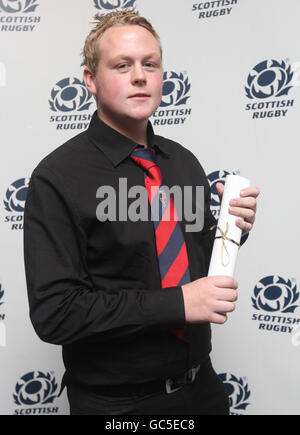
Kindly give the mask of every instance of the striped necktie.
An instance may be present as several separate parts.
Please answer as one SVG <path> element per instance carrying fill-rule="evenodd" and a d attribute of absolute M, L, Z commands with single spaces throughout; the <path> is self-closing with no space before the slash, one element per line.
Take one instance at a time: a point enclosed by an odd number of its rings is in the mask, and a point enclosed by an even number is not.
<path fill-rule="evenodd" d="M 163 288 L 183 285 L 191 281 L 186 246 L 182 231 L 175 208 L 174 201 L 164 183 L 160 169 L 158 165 L 155 153 L 152 148 L 137 148 L 131 153 L 131 157 L 144 171 L 144 180 L 151 209 L 151 216 L 154 226 L 156 243 L 156 247 L 161 279 L 161 287 Z M 171 331 L 182 339 L 185 330 Z"/>

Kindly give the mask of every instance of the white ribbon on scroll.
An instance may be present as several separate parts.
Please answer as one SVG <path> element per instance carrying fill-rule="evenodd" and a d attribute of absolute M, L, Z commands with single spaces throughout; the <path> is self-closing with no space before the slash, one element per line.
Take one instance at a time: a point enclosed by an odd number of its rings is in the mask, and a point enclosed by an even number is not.
<path fill-rule="evenodd" d="M 217 225 L 216 236 L 213 247 L 209 269 L 208 276 L 224 275 L 233 277 L 236 263 L 237 255 L 242 234 L 242 230 L 237 227 L 235 223 L 237 219 L 242 219 L 228 213 L 230 199 L 239 198 L 240 196 L 240 191 L 250 185 L 250 181 L 248 179 L 235 175 L 228 175 L 225 180 L 225 187 L 223 195 L 218 223 Z"/>

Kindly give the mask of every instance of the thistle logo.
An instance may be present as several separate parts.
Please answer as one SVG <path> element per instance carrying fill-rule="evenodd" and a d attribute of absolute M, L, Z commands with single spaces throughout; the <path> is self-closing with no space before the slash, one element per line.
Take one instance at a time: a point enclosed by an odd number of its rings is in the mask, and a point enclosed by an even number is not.
<path fill-rule="evenodd" d="M 257 65 L 250 74 L 248 78 L 248 83 L 249 87 L 245 87 L 248 98 L 257 98 L 262 99 L 270 97 L 279 97 L 285 95 L 287 95 L 292 86 L 288 86 L 291 82 L 293 78 L 293 75 L 290 64 L 288 68 L 284 61 L 280 64 L 274 60 L 269 63 L 265 61 Z"/>
<path fill-rule="evenodd" d="M 92 96 L 89 92 L 85 85 L 85 83 L 77 78 L 65 78 L 56 83 L 56 84 L 52 90 L 49 101 L 50 109 L 54 112 L 60 112 L 60 115 L 52 115 L 50 118 L 50 122 L 56 123 L 56 130 L 68 130 L 85 129 L 88 127 L 91 116 L 90 114 L 82 113 L 87 111 L 93 102 Z"/>
<path fill-rule="evenodd" d="M 228 6 L 236 5 L 238 2 L 238 0 L 216 0 L 212 1 L 205 1 L 197 4 L 193 4 L 192 9 L 193 12 L 198 12 L 198 19 L 204 19 L 221 16 L 226 16 L 231 14 L 233 8 Z"/>
<path fill-rule="evenodd" d="M 36 8 L 38 5 L 36 0 L 0 0 L 0 10 L 1 8 L 4 12 L 11 13 L 25 13 L 34 12 Z"/>
<path fill-rule="evenodd" d="M 136 0 L 94 0 L 94 4 L 97 9 L 111 11 L 115 9 L 122 8 L 126 8 L 133 7 L 135 4 Z"/>
<path fill-rule="evenodd" d="M 8 222 L 12 224 L 11 230 L 16 230 L 23 229 L 23 214 L 29 183 L 29 179 L 23 178 L 18 180 L 11 184 L 9 188 L 7 189 L 6 194 L 4 201 L 5 210 L 11 214 L 6 216 L 5 217 L 5 222 Z"/>
<path fill-rule="evenodd" d="M 27 193 L 29 183 L 29 179 L 22 178 L 18 180 L 11 184 L 11 186 L 7 189 L 6 196 L 6 200 L 4 200 L 5 209 L 10 212 L 24 212 L 25 201 Z"/>
<path fill-rule="evenodd" d="M 229 172 L 224 170 L 222 171 L 217 171 L 210 173 L 207 177 L 210 185 L 211 191 L 211 202 L 210 207 L 212 214 L 218 221 L 220 209 L 220 202 L 216 187 L 216 184 L 220 182 L 220 183 L 225 184 L 225 180 L 227 175 L 233 174 L 235 175 L 239 174 L 239 171 L 237 171 Z"/>
<path fill-rule="evenodd" d="M 258 310 L 261 309 L 270 312 L 280 311 L 282 313 L 294 313 L 295 309 L 300 305 L 295 305 L 295 303 L 299 298 L 299 294 L 297 290 L 296 284 L 292 284 L 291 280 L 285 281 L 282 277 L 269 276 L 263 279 L 254 287 L 254 296 L 252 299 L 253 307 Z"/>
<path fill-rule="evenodd" d="M 245 378 L 239 378 L 231 374 L 222 373 L 219 376 L 223 383 L 225 387 L 229 398 L 230 412 L 231 415 L 244 415 L 240 412 L 245 410 L 250 404 L 248 400 L 251 394 L 247 383 Z"/>
<path fill-rule="evenodd" d="M 253 308 L 254 308 L 258 311 L 266 312 L 260 314 L 254 313 L 251 319 L 259 322 L 258 330 L 272 331 L 286 333 L 291 333 L 294 326 L 300 324 L 300 318 L 286 316 L 286 314 L 294 313 L 299 306 L 299 297 L 300 295 L 297 289 L 295 278 L 286 280 L 279 276 L 270 275 L 260 280 L 254 289 L 253 296 L 251 299 Z"/>
<path fill-rule="evenodd" d="M 292 86 L 294 74 L 291 65 L 284 61 L 280 62 L 273 60 L 265 60 L 254 67 L 248 76 L 246 89 L 246 95 L 249 99 L 258 101 L 246 105 L 246 111 L 250 111 L 252 114 L 252 119 L 257 119 L 279 117 L 285 117 L 288 111 L 288 108 L 294 106 L 294 99 L 282 99 L 281 97 L 287 96 L 293 85 Z"/>
<path fill-rule="evenodd" d="M 160 106 L 153 115 L 153 125 L 180 125 L 184 124 L 187 118 L 191 113 L 191 108 L 186 108 L 187 102 L 190 98 L 190 93 L 191 86 L 186 72 L 178 74 L 174 72 L 165 72 L 163 77 L 164 83 L 163 81 L 162 100 Z M 186 106 L 183 108 L 180 106 Z"/>
<path fill-rule="evenodd" d="M 174 72 L 169 73 L 165 72 L 163 77 L 164 81 L 163 85 L 162 100 L 160 107 L 178 106 L 186 103 L 190 97 L 188 93 L 191 87 L 191 86 L 187 77 L 185 79 L 182 73 L 179 75 Z"/>
<path fill-rule="evenodd" d="M 40 405 L 45 405 L 52 404 L 57 395 L 56 394 L 58 386 L 53 373 L 44 373 L 40 371 L 37 372 L 30 372 L 24 375 L 17 383 L 15 387 L 15 395 L 13 393 L 14 403 L 20 407 L 24 406 L 27 408 L 19 408 L 15 410 L 15 414 L 21 415 L 36 414 L 58 414 L 58 407 L 45 407 Z M 35 406 L 39 405 L 39 407 Z"/>
<path fill-rule="evenodd" d="M 36 0 L 0 0 L 0 12 L 4 12 L 4 15 L 1 14 L 0 21 L 1 24 L 0 31 L 17 32 L 30 32 L 34 30 L 36 23 L 40 23 L 41 17 L 32 15 L 36 9 L 39 5 Z M 21 14 L 23 15 L 16 15 Z"/>

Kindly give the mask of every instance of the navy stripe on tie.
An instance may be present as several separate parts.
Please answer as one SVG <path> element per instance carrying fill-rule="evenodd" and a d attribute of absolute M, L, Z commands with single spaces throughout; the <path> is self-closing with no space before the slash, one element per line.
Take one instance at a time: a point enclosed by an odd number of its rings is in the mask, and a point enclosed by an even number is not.
<path fill-rule="evenodd" d="M 150 148 L 142 149 L 143 148 L 135 150 L 131 153 L 132 156 L 143 159 L 149 161 L 153 162 L 153 163 L 157 164 L 156 154 L 149 149 Z"/>
<path fill-rule="evenodd" d="M 170 195 L 168 194 L 163 198 L 161 193 L 160 190 L 161 186 L 165 186 L 164 185 L 163 183 L 157 191 L 152 201 L 151 208 L 151 214 L 155 230 L 156 230 L 162 219 L 165 212 L 169 205 L 170 201 Z M 167 215 L 166 219 L 169 220 L 173 219 L 173 215 L 172 217 L 170 212 L 168 217 Z M 162 202 L 161 199 L 165 199 L 165 203 Z"/>
<path fill-rule="evenodd" d="M 161 275 L 161 281 L 168 272 L 171 266 L 177 257 L 181 249 L 184 242 L 183 236 L 181 230 L 179 222 L 178 221 L 165 248 L 161 253 L 159 257 L 159 263 Z"/>
<path fill-rule="evenodd" d="M 191 282 L 189 267 L 188 265 L 187 268 L 179 283 L 178 282 L 178 286 L 180 286 L 188 283 Z"/>

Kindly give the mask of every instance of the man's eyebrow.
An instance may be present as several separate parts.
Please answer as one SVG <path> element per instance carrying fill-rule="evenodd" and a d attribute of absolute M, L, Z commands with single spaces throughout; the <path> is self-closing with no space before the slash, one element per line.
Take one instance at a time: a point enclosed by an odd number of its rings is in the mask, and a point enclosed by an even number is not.
<path fill-rule="evenodd" d="M 153 52 L 153 53 L 146 54 L 144 57 L 145 58 L 155 57 L 159 57 L 160 59 L 160 53 Z"/>
<path fill-rule="evenodd" d="M 131 56 L 123 54 L 118 54 L 120 55 L 117 55 L 111 59 L 110 58 L 110 62 L 115 62 L 119 60 L 132 60 L 133 58 L 133 56 Z M 152 53 L 146 54 L 143 56 L 143 60 L 151 58 L 155 58 L 156 57 L 160 58 L 160 54 L 154 52 Z"/>

